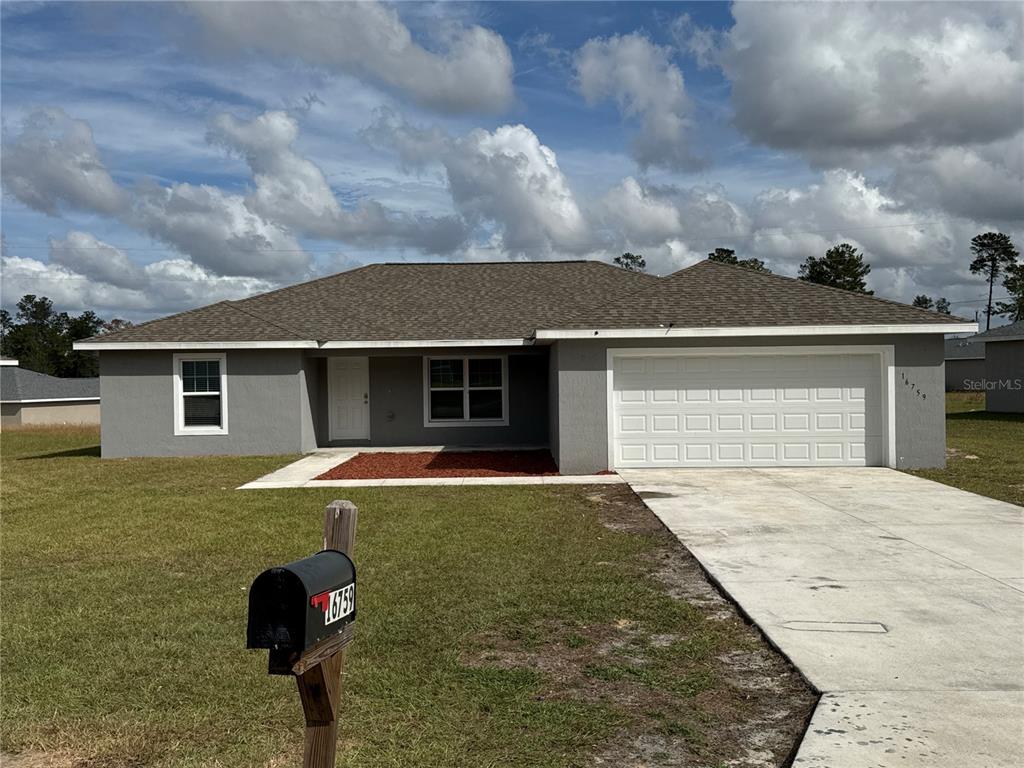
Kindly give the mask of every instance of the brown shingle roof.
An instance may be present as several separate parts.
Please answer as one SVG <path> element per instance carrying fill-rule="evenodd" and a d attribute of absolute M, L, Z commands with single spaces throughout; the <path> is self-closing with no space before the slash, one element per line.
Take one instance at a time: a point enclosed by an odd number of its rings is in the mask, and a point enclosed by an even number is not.
<path fill-rule="evenodd" d="M 706 261 L 663 278 L 633 273 L 596 261 L 539 262 L 375 264 L 233 302 L 226 301 L 95 338 L 96 342 L 337 341 L 366 341 L 528 338 L 541 329 L 676 327 L 948 323 L 952 318 L 885 300 Z"/>
<path fill-rule="evenodd" d="M 89 342 L 164 342 L 183 341 L 206 342 L 267 341 L 290 341 L 303 340 L 307 338 L 268 319 L 251 314 L 238 306 L 239 302 L 224 301 L 144 323 L 120 331 L 91 338 Z"/>
<path fill-rule="evenodd" d="M 609 307 L 602 325 L 589 327 L 615 328 L 654 327 L 671 324 L 677 327 L 738 327 L 804 325 L 868 325 L 950 323 L 960 319 L 880 298 L 815 284 L 775 274 L 759 272 L 743 267 L 705 260 L 668 276 L 621 299 Z"/>

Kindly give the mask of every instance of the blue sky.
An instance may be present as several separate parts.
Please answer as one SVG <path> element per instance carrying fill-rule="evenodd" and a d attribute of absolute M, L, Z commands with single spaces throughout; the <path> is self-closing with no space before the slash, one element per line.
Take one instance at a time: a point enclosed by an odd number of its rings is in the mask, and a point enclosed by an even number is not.
<path fill-rule="evenodd" d="M 966 269 L 970 236 L 996 228 L 1022 240 L 1024 92 L 1020 11 L 1013 4 L 739 5 L 724 3 L 621 3 L 186 4 L 4 3 L 2 31 L 4 306 L 28 292 L 50 295 L 61 308 L 139 320 L 379 260 L 609 258 L 625 250 L 643 253 L 658 274 L 688 266 L 718 245 L 764 259 L 777 272 L 793 275 L 803 259 L 845 239 L 865 250 L 878 294 L 907 301 L 917 293 L 948 296 L 969 316 L 984 288 Z"/>

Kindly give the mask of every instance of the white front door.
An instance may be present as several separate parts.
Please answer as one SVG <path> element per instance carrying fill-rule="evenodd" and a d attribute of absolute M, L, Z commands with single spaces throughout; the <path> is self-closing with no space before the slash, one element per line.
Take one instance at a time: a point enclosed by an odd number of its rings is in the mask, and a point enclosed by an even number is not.
<path fill-rule="evenodd" d="M 721 354 L 704 356 L 693 354 L 626 355 L 613 357 L 612 428 L 613 465 L 619 467 L 811 466 L 874 466 L 883 464 L 882 378 L 878 354 Z"/>
<path fill-rule="evenodd" d="M 356 439 L 368 439 L 370 435 L 369 424 L 369 397 L 368 357 L 333 357 L 328 360 L 329 431 L 331 440 Z"/>

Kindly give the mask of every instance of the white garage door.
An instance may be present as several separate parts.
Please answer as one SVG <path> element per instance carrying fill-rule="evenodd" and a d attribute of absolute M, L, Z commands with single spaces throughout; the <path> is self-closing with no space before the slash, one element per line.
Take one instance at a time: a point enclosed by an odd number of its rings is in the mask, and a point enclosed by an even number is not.
<path fill-rule="evenodd" d="M 762 355 L 703 355 L 613 356 L 612 448 L 615 467 L 730 466 L 867 466 L 883 464 L 882 382 L 879 356 L 866 354 Z"/>

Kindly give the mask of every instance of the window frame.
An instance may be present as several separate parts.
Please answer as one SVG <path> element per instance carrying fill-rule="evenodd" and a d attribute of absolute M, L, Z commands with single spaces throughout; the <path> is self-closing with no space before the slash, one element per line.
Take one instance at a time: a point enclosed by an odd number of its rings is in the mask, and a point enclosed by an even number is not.
<path fill-rule="evenodd" d="M 197 354 L 193 353 L 173 354 L 174 428 L 174 435 L 228 435 L 228 410 L 226 353 Z M 204 362 L 215 361 L 219 362 L 220 380 L 220 391 L 216 394 L 220 395 L 221 417 L 221 425 L 217 427 L 207 426 L 184 426 L 184 398 L 194 394 L 184 392 L 182 370 L 184 362 Z M 207 395 L 212 393 L 193 393 L 198 395 Z"/>
<path fill-rule="evenodd" d="M 509 404 L 508 357 L 504 354 L 437 354 L 423 357 L 423 418 L 425 427 L 500 427 L 509 425 Z M 430 388 L 430 364 L 432 360 L 461 360 L 463 367 L 463 417 L 459 419 L 430 419 L 430 396 L 432 391 L 458 391 L 454 387 Z M 469 401 L 469 391 L 496 391 L 500 389 L 501 393 L 502 417 L 496 419 L 470 418 Z M 499 360 L 501 364 L 501 387 L 469 387 L 469 361 L 474 359 L 484 359 Z"/>

